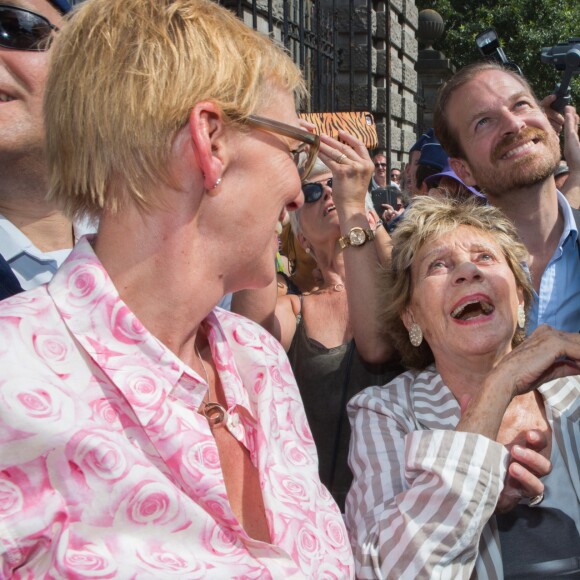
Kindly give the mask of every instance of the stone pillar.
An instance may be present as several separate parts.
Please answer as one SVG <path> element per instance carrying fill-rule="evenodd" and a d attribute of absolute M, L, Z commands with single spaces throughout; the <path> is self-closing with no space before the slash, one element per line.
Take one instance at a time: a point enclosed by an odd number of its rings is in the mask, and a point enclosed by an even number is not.
<path fill-rule="evenodd" d="M 369 1 L 365 0 L 334 0 L 338 14 L 338 29 L 339 72 L 337 82 L 338 110 L 370 110 L 375 118 L 379 140 L 379 150 L 387 152 L 390 165 L 399 167 L 406 158 L 406 153 L 415 140 L 417 117 L 416 95 L 417 91 L 417 73 L 415 69 L 418 53 L 417 37 L 418 15 L 414 0 Z M 325 4 L 330 5 L 332 1 L 326 0 Z"/>
<path fill-rule="evenodd" d="M 433 49 L 433 45 L 443 34 L 445 25 L 441 16 L 435 10 L 427 9 L 419 12 L 418 25 L 418 39 L 420 44 L 425 45 L 423 49 L 419 50 L 417 63 L 415 68 L 418 74 L 418 113 L 417 136 L 433 126 L 433 111 L 438 90 L 447 79 L 455 72 L 455 68 L 442 52 Z"/>

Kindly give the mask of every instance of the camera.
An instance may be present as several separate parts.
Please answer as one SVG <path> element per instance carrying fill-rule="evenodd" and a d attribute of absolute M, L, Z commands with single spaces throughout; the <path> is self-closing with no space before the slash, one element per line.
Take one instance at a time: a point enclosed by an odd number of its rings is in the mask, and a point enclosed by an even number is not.
<path fill-rule="evenodd" d="M 559 43 L 552 47 L 546 47 L 541 49 L 541 62 L 554 65 L 558 71 L 564 71 L 560 81 L 556 86 L 555 93 L 558 97 L 551 106 L 555 111 L 562 112 L 565 106 L 570 103 L 571 98 L 570 89 L 570 83 L 574 74 L 580 73 L 580 37 L 574 37 L 565 42 Z"/>
<path fill-rule="evenodd" d="M 522 76 L 522 72 L 518 65 L 508 59 L 504 51 L 501 47 L 498 35 L 494 28 L 490 28 L 479 34 L 476 38 L 476 45 L 482 55 L 485 57 L 498 62 Z"/>

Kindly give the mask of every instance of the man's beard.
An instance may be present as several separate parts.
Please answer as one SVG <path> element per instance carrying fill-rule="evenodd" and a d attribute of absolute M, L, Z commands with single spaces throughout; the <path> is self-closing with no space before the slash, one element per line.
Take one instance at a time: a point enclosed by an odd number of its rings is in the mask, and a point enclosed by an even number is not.
<path fill-rule="evenodd" d="M 527 155 L 515 160 L 503 171 L 496 171 L 492 173 L 488 171 L 473 173 L 479 187 L 486 193 L 492 196 L 500 196 L 511 191 L 533 186 L 544 181 L 552 176 L 560 160 L 560 151 L 559 142 L 555 132 L 547 132 L 538 128 L 526 127 L 517 134 L 504 137 L 496 146 L 492 152 L 491 157 L 492 165 L 497 168 L 501 162 L 501 158 L 504 154 L 520 144 L 528 143 L 531 139 L 537 142 L 544 143 L 546 152 L 543 156 L 536 153 L 532 155 Z"/>

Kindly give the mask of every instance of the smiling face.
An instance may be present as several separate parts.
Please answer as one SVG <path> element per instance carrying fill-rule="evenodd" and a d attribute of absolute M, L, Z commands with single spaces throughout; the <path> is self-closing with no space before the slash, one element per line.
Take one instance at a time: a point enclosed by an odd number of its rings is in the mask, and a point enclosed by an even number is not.
<path fill-rule="evenodd" d="M 219 190 L 227 193 L 215 197 L 213 217 L 217 223 L 228 224 L 225 232 L 229 246 L 228 255 L 231 281 L 226 286 L 229 292 L 242 288 L 257 288 L 268 284 L 274 274 L 274 258 L 277 245 L 276 225 L 286 212 L 296 210 L 303 202 L 299 173 L 292 152 L 301 145 L 300 141 L 271 132 L 255 128 L 245 132 L 230 126 L 228 142 L 231 158 L 231 166 L 224 174 Z M 299 120 L 296 114 L 293 94 L 270 85 L 268 89 L 271 95 L 268 104 L 259 108 L 255 113 L 260 116 L 300 128 Z"/>
<path fill-rule="evenodd" d="M 21 156 L 31 154 L 42 155 L 44 142 L 44 132 L 42 114 L 42 104 L 48 67 L 49 52 L 18 51 L 0 47 L 0 163 L 6 163 Z M 45 17 L 58 28 L 62 18 L 59 12 L 46 0 L 8 0 L 7 4 L 27 9 Z"/>
<path fill-rule="evenodd" d="M 387 161 L 385 156 L 379 154 L 373 157 L 373 161 L 375 165 L 375 169 L 374 176 L 383 179 L 386 177 L 387 167 Z"/>
<path fill-rule="evenodd" d="M 412 265 L 412 291 L 409 307 L 402 317 L 407 329 L 415 321 L 421 328 L 425 339 L 431 348 L 437 365 L 441 365 L 450 360 L 460 361 L 468 357 L 492 356 L 497 357 L 509 352 L 516 327 L 518 304 L 523 303 L 522 292 L 517 288 L 514 275 L 493 236 L 470 226 L 461 226 L 438 237 L 427 240 L 417 254 Z"/>
<path fill-rule="evenodd" d="M 499 70 L 487 70 L 479 73 L 473 79 L 457 89 L 450 98 L 445 110 L 454 112 L 449 115 L 451 125 L 461 145 L 465 159 L 450 159 L 451 165 L 460 178 L 468 185 L 477 185 L 492 197 L 500 196 L 512 190 L 528 187 L 551 178 L 560 158 L 559 141 L 546 116 L 530 92 L 515 76 Z"/>

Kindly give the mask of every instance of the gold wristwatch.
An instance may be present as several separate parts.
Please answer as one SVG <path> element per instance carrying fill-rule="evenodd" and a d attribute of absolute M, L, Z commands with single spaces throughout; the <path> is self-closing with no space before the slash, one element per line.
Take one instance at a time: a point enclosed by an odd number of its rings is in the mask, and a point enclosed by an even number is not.
<path fill-rule="evenodd" d="M 355 247 L 364 245 L 367 241 L 371 241 L 375 239 L 375 232 L 371 229 L 364 229 L 361 227 L 353 227 L 347 234 L 339 238 L 338 242 L 341 249 L 344 249 L 349 246 L 355 246 Z"/>

